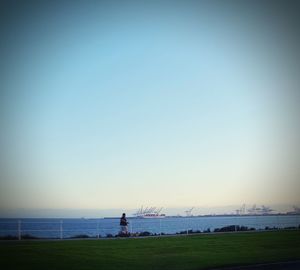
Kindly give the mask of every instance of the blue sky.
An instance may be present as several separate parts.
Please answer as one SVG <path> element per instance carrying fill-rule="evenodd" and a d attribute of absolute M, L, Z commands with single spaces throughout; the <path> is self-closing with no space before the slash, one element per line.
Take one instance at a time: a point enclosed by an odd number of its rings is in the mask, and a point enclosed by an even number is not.
<path fill-rule="evenodd" d="M 254 203 L 274 204 L 279 203 L 299 203 L 298 158 L 294 152 L 300 128 L 295 124 L 298 110 L 295 101 L 298 77 L 290 74 L 296 68 L 289 50 L 290 43 L 289 36 L 258 8 L 254 6 L 249 14 L 248 8 L 227 5 L 188 4 L 178 3 L 171 6 L 159 4 L 147 5 L 131 3 L 127 5 L 111 5 L 100 2 L 95 5 L 81 3 L 49 10 L 45 7 L 29 12 L 9 27 L 7 41 L 10 46 L 7 58 L 8 68 L 5 80 L 4 107 L 6 127 L 2 141 L 5 149 L 4 170 L 1 179 L 1 207 L 6 208 L 78 208 L 82 209 L 133 208 L 143 205 L 154 205 L 167 207 L 208 206 Z"/>

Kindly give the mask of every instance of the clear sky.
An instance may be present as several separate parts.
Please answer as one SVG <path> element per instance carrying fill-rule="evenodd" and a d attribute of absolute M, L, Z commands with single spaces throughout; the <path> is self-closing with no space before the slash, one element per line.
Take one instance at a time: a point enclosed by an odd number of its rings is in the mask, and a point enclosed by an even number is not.
<path fill-rule="evenodd" d="M 231 2 L 212 1 L 204 2 L 185 1 L 144 4 L 133 2 L 91 2 L 87 4 L 79 1 L 72 4 L 26 4 L 7 7 L 1 33 L 4 41 L 1 48 L 2 62 L 1 121 L 4 128 L 1 137 L 1 155 L 0 204 L 2 209 L 21 208 L 82 209 L 137 208 L 143 204 L 170 207 L 231 205 L 246 203 L 269 204 L 296 204 L 300 202 L 299 163 L 299 48 L 299 33 L 295 24 L 292 9 L 256 4 L 235 5 Z"/>

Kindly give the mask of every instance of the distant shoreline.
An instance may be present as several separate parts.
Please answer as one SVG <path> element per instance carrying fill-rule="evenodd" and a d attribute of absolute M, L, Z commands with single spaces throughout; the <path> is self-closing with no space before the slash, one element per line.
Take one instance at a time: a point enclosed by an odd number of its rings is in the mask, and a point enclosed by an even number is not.
<path fill-rule="evenodd" d="M 217 217 L 251 217 L 282 216 L 300 216 L 300 213 L 279 213 L 275 214 L 245 214 L 241 215 L 231 214 L 206 214 L 202 215 L 182 216 L 166 216 L 162 218 L 153 218 L 154 219 L 163 219 L 161 220 L 168 218 L 196 218 Z M 119 216 L 114 216 L 110 217 L 0 217 L 0 219 L 8 219 L 12 220 L 25 219 L 88 219 L 118 219 L 121 217 Z M 141 217 L 129 216 L 126 218 L 131 219 L 145 219 Z M 147 218 L 147 219 L 151 219 L 151 218 Z"/>
<path fill-rule="evenodd" d="M 159 218 L 155 217 L 154 219 L 174 218 L 190 218 L 209 217 L 249 217 L 268 216 L 299 216 L 300 214 L 300 213 L 291 214 L 285 213 L 279 213 L 277 214 L 245 214 L 241 215 L 231 214 L 214 214 L 216 215 L 211 214 L 201 215 L 183 216 L 167 216 Z M 104 219 L 118 219 L 121 217 L 104 217 Z M 128 217 L 128 219 L 145 219 L 142 217 Z M 147 219 L 149 219 L 148 217 Z"/>

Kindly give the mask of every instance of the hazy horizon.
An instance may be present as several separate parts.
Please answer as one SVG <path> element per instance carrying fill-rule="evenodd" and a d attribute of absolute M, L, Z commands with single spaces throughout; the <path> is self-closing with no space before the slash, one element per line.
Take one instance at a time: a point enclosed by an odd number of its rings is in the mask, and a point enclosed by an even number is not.
<path fill-rule="evenodd" d="M 0 209 L 40 209 L 135 209 L 142 205 L 167 206 L 175 209 L 184 206 L 219 206 L 248 204 L 271 205 L 300 205 L 300 102 L 299 16 L 293 3 L 254 1 L 240 3 L 232 1 L 182 1 L 141 3 L 133 1 L 113 3 L 109 1 L 74 2 L 62 1 L 53 3 L 33 1 L 10 3 L 2 4 L 0 31 L 1 36 L 0 53 L 1 86 L 0 97 L 1 129 L 0 140 Z"/>
<path fill-rule="evenodd" d="M 92 218 L 115 217 L 119 217 L 124 211 L 129 217 L 132 216 L 138 211 L 139 207 L 135 208 L 129 209 L 124 208 L 102 209 L 101 208 L 87 209 L 42 209 L 36 208 L 28 209 L 0 209 L 0 218 Z M 163 207 L 162 212 L 160 212 L 169 216 L 174 216 L 179 215 L 184 216 L 186 215 L 185 211 L 194 208 L 191 213 L 194 215 L 235 214 L 237 209 L 238 209 L 243 205 L 229 205 L 225 206 L 197 206 L 175 207 Z M 274 204 L 272 205 L 264 205 L 274 210 L 270 213 L 276 214 L 277 213 L 284 213 L 295 210 L 292 207 L 298 205 L 282 204 Z M 254 204 L 246 205 L 246 210 L 252 208 Z M 256 204 L 257 207 L 261 207 L 263 205 Z"/>

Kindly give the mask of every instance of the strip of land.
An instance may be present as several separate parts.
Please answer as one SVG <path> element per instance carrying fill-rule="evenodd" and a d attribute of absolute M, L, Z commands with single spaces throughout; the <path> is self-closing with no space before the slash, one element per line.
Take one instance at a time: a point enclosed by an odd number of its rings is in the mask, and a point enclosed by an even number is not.
<path fill-rule="evenodd" d="M 274 231 L 270 232 L 248 233 L 210 234 L 172 237 L 132 239 L 119 239 L 103 241 L 89 241 L 85 240 L 69 241 L 60 240 L 54 241 L 6 241 L 0 243 L 0 265 L 7 269 L 44 269 L 71 269 L 76 270 L 83 269 L 87 270 L 92 269 L 114 270 L 127 269 L 141 269 L 146 270 L 150 269 L 179 270 L 206 269 L 278 262 L 300 260 L 300 231 Z"/>

